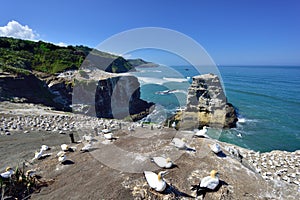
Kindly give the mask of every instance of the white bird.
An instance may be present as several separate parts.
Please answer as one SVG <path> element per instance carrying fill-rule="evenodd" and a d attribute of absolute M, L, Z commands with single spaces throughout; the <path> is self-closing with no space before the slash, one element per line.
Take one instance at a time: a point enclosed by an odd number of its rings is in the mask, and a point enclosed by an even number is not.
<path fill-rule="evenodd" d="M 11 177 L 11 175 L 15 174 L 14 173 L 13 169 L 11 167 L 7 167 L 5 171 L 6 172 L 1 173 L 0 175 L 2 178 L 7 179 Z"/>
<path fill-rule="evenodd" d="M 204 125 L 202 129 L 197 131 L 194 135 L 194 136 L 199 137 L 206 137 L 207 138 L 208 137 L 206 133 L 207 133 L 207 127 L 205 126 Z"/>
<path fill-rule="evenodd" d="M 210 173 L 210 176 L 204 177 L 198 185 L 193 185 L 191 189 L 196 191 L 197 196 L 205 194 L 207 191 L 211 191 L 215 189 L 219 184 L 219 174 L 216 170 L 212 170 Z"/>
<path fill-rule="evenodd" d="M 64 154 L 66 153 L 64 151 L 60 151 L 57 153 L 57 157 L 59 157 Z"/>
<path fill-rule="evenodd" d="M 171 126 L 173 127 L 171 128 L 175 128 L 176 126 L 176 122 L 174 121 Z"/>
<path fill-rule="evenodd" d="M 185 144 L 186 140 L 185 138 L 180 139 L 178 138 L 173 138 L 172 143 L 173 145 L 179 149 L 187 149 L 186 142 Z"/>
<path fill-rule="evenodd" d="M 92 147 L 92 143 L 90 142 L 86 144 L 85 143 L 84 147 L 81 147 L 83 148 L 79 151 L 88 152 Z"/>
<path fill-rule="evenodd" d="M 110 133 L 112 131 L 109 129 L 103 129 L 101 132 L 105 134 Z"/>
<path fill-rule="evenodd" d="M 128 127 L 129 132 L 130 131 L 134 131 L 135 129 L 134 130 L 134 125 L 132 125 Z"/>
<path fill-rule="evenodd" d="M 163 192 L 166 188 L 167 185 L 164 179 L 163 180 L 163 175 L 167 174 L 167 172 L 166 171 L 162 171 L 157 174 L 153 172 L 149 171 L 144 171 L 144 174 L 147 182 L 150 187 L 159 192 Z"/>
<path fill-rule="evenodd" d="M 217 143 L 215 143 L 211 145 L 210 144 L 208 145 L 212 151 L 216 154 L 220 153 L 222 151 L 220 145 Z"/>
<path fill-rule="evenodd" d="M 63 151 L 68 151 L 69 150 L 69 146 L 67 144 L 63 144 L 62 143 L 61 148 Z"/>
<path fill-rule="evenodd" d="M 31 177 L 35 175 L 36 173 L 36 171 L 34 170 L 27 170 L 25 174 L 26 177 Z"/>
<path fill-rule="evenodd" d="M 43 153 L 43 149 L 41 149 L 40 152 L 36 151 L 35 153 L 35 157 L 34 155 L 33 161 L 35 159 L 40 159 L 42 157 Z"/>
<path fill-rule="evenodd" d="M 111 133 L 106 133 L 102 135 L 104 136 L 104 138 L 109 140 L 113 139 L 113 134 Z"/>
<path fill-rule="evenodd" d="M 65 154 L 66 153 L 62 154 L 58 157 L 58 161 L 61 163 L 62 163 L 67 159 Z"/>
<path fill-rule="evenodd" d="M 93 136 L 91 135 L 84 135 L 83 138 L 85 141 L 89 141 L 88 142 L 93 140 Z"/>
<path fill-rule="evenodd" d="M 42 145 L 41 148 L 41 150 L 46 151 L 50 148 L 46 145 Z"/>
<path fill-rule="evenodd" d="M 173 163 L 170 158 L 158 157 L 154 157 L 150 159 L 152 160 L 151 161 L 155 163 L 157 165 L 162 168 L 171 168 L 173 165 Z"/>

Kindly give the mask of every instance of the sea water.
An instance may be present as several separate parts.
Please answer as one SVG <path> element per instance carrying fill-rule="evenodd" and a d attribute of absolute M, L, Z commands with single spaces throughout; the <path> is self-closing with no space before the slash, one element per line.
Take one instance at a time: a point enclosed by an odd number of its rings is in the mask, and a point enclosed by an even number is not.
<path fill-rule="evenodd" d="M 208 134 L 214 138 L 250 149 L 263 152 L 275 150 L 281 150 L 292 151 L 300 149 L 300 67 L 292 66 L 218 66 L 228 101 L 234 105 L 239 115 L 239 121 L 236 128 L 227 130 L 223 130 L 209 129 Z M 156 103 L 158 109 L 153 113 L 151 118 L 154 122 L 158 122 L 175 113 L 176 108 L 185 106 L 186 100 L 187 90 L 191 82 L 191 78 L 199 73 L 193 66 L 161 66 L 153 68 L 138 68 L 137 72 L 132 73 L 138 77 L 141 84 L 141 98 Z"/>

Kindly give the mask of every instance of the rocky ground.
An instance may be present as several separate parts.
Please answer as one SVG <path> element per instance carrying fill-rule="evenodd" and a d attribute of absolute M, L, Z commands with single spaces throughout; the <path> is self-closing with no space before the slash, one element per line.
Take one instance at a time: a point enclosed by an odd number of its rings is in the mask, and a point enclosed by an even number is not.
<path fill-rule="evenodd" d="M 217 169 L 220 173 L 221 184 L 217 191 L 207 193 L 204 199 L 300 199 L 299 183 L 300 175 L 299 171 L 300 151 L 290 152 L 274 151 L 267 153 L 259 153 L 207 138 L 192 138 L 193 132 L 180 131 L 155 125 L 144 125 L 114 120 L 106 120 L 54 111 L 46 107 L 29 104 L 12 104 L 4 101 L 0 105 L 0 157 L 1 163 L 0 168 L 1 172 L 8 166 L 16 166 L 26 162 L 27 169 L 35 169 L 42 179 L 48 182 L 48 186 L 32 194 L 31 199 L 181 199 L 193 199 L 194 195 L 190 189 L 190 185 L 197 184 L 202 177 L 207 176 L 212 169 Z M 170 169 L 164 180 L 170 185 L 166 192 L 162 195 L 150 190 L 143 175 L 143 170 L 160 171 L 154 164 L 150 162 L 150 157 L 161 155 L 170 157 L 178 167 Z M 67 153 L 68 163 L 59 164 L 56 155 L 62 143 L 68 144 L 75 150 Z M 173 137 L 187 139 L 187 144 L 197 151 L 178 150 L 170 144 Z M 41 160 L 36 160 L 29 164 L 35 153 L 43 143 L 52 148 L 47 152 L 50 156 Z M 90 152 L 83 153 L 79 150 L 86 144 L 84 135 L 93 137 L 93 145 Z M 106 128 L 110 128 L 114 134 L 115 140 L 111 141 L 106 140 L 100 131 Z M 223 154 L 216 155 L 210 150 L 207 144 L 220 143 Z M 76 143 L 71 143 L 69 132 L 74 134 Z"/>

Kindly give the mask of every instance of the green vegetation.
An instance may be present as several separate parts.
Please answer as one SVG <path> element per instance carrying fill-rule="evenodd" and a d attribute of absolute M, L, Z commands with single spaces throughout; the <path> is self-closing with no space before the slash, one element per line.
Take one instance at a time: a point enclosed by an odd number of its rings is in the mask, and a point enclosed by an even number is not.
<path fill-rule="evenodd" d="M 20 74 L 29 74 L 32 70 L 53 74 L 67 70 L 74 69 L 79 69 L 85 59 L 85 67 L 94 67 L 105 70 L 105 71 L 117 73 L 129 71 L 133 66 L 123 58 L 83 46 L 73 46 L 63 47 L 41 41 L 36 42 L 32 41 L 10 38 L 4 37 L 0 37 L 0 70 Z"/>
<path fill-rule="evenodd" d="M 143 68 L 152 67 L 158 67 L 159 65 L 154 63 L 145 61 L 141 59 L 128 59 L 127 61 L 134 67 L 145 67 Z"/>

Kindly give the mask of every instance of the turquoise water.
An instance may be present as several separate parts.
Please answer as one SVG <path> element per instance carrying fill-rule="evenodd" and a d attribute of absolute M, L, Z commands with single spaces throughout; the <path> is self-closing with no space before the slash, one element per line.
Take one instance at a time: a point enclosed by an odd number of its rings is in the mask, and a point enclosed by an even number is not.
<path fill-rule="evenodd" d="M 239 121 L 237 128 L 228 130 L 219 131 L 210 129 L 209 132 L 211 136 L 220 140 L 258 151 L 264 152 L 274 150 L 280 150 L 293 151 L 300 148 L 300 67 L 276 66 L 221 66 L 219 68 L 223 81 L 228 101 L 234 105 L 237 109 L 239 114 Z M 174 112 L 178 107 L 186 105 L 186 91 L 189 85 L 190 77 L 198 74 L 196 70 L 189 66 L 165 67 L 161 66 L 156 68 L 139 69 L 139 72 L 133 73 L 139 78 L 141 85 L 141 95 L 143 99 L 154 102 L 161 106 L 153 120 L 162 120 L 161 115 L 168 116 Z M 159 91 L 168 91 L 168 93 L 159 93 Z M 162 113 L 163 108 L 166 110 Z"/>

